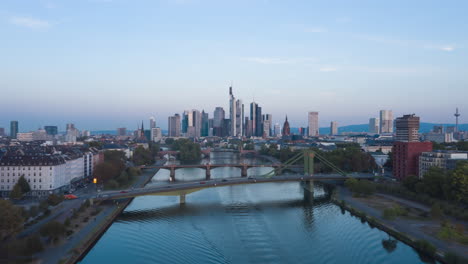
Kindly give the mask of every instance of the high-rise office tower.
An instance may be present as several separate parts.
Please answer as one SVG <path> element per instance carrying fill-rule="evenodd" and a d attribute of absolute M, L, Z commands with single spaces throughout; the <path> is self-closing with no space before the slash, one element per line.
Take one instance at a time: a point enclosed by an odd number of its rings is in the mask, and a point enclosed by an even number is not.
<path fill-rule="evenodd" d="M 418 132 L 420 123 L 420 118 L 418 117 L 413 114 L 411 115 L 405 115 L 396 119 L 396 141 L 413 142 L 418 142 L 419 140 Z"/>
<path fill-rule="evenodd" d="M 271 130 L 272 124 L 272 115 L 270 114 L 264 114 L 262 118 L 263 118 L 263 135 L 267 137 L 271 136 L 272 134 L 272 128 Z"/>
<path fill-rule="evenodd" d="M 251 124 L 249 128 L 250 130 L 249 132 L 250 136 L 256 136 L 257 129 L 256 125 L 257 125 L 256 119 L 257 121 L 257 115 L 258 105 L 254 102 L 253 101 L 250 105 L 250 118 Z"/>
<path fill-rule="evenodd" d="M 380 133 L 393 133 L 393 115 L 392 110 L 380 110 Z"/>
<path fill-rule="evenodd" d="M 242 103 L 242 100 L 236 100 L 235 109 L 236 107 L 235 116 L 235 120 L 236 118 L 235 125 L 235 129 L 233 137 L 234 136 L 239 137 L 243 136 L 243 130 L 244 106 Z"/>
<path fill-rule="evenodd" d="M 229 135 L 232 136 L 236 136 L 236 120 L 237 122 L 236 115 L 237 108 L 236 105 L 236 101 L 232 91 L 232 86 L 230 86 L 229 89 L 229 107 L 230 113 L 229 111 L 230 126 Z"/>
<path fill-rule="evenodd" d="M 17 137 L 18 132 L 19 128 L 19 124 L 18 121 L 11 121 L 10 124 L 10 137 L 14 139 L 18 138 Z"/>
<path fill-rule="evenodd" d="M 127 131 L 125 127 L 121 128 L 117 128 L 117 135 L 120 136 L 125 136 L 127 135 Z"/>
<path fill-rule="evenodd" d="M 200 137 L 201 135 L 202 120 L 202 116 L 200 112 L 197 110 L 187 110 L 189 111 L 184 111 L 184 119 L 186 120 L 187 124 L 186 136 L 191 138 Z"/>
<path fill-rule="evenodd" d="M 171 137 L 180 137 L 181 131 L 181 118 L 179 114 L 175 114 L 174 116 L 169 116 L 168 119 L 168 136 Z"/>
<path fill-rule="evenodd" d="M 44 126 L 44 130 L 46 131 L 47 135 L 51 135 L 54 136 L 58 134 L 58 127 L 56 126 Z"/>
<path fill-rule="evenodd" d="M 379 132 L 380 123 L 380 119 L 378 118 L 370 118 L 369 121 L 369 133 L 373 133 L 378 134 Z"/>
<path fill-rule="evenodd" d="M 200 135 L 203 137 L 207 137 L 209 134 L 209 117 L 208 113 L 204 112 L 204 110 L 202 110 L 201 119 L 201 131 Z"/>
<path fill-rule="evenodd" d="M 338 135 L 338 123 L 336 121 L 332 121 L 330 125 L 330 135 Z"/>
<path fill-rule="evenodd" d="M 6 136 L 5 135 L 5 129 L 2 127 L 0 127 L 0 137 Z"/>
<path fill-rule="evenodd" d="M 311 137 L 319 136 L 319 132 L 318 115 L 320 113 L 316 112 L 309 112 L 308 115 L 308 125 L 309 131 L 308 136 Z"/>
<path fill-rule="evenodd" d="M 153 116 L 149 118 L 150 128 L 151 129 L 156 128 L 156 120 L 154 116 Z"/>
<path fill-rule="evenodd" d="M 213 136 L 224 137 L 225 135 L 224 128 L 225 112 L 223 108 L 221 107 L 216 107 L 214 112 L 213 123 Z"/>
<path fill-rule="evenodd" d="M 275 137 L 279 137 L 281 135 L 281 131 L 280 124 L 278 123 L 276 123 L 274 127 L 274 135 Z"/>

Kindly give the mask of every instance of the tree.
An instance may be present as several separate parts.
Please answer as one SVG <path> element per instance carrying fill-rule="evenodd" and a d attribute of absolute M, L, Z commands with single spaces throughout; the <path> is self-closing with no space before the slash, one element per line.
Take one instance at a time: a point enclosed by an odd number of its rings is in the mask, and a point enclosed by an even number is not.
<path fill-rule="evenodd" d="M 139 146 L 134 150 L 133 157 L 133 162 L 137 165 L 150 165 L 154 163 L 154 157 L 149 149 L 145 149 L 144 147 L 140 146 Z"/>
<path fill-rule="evenodd" d="M 443 216 L 443 212 L 439 204 L 436 203 L 432 205 L 430 213 L 433 218 L 437 219 L 441 219 Z"/>
<path fill-rule="evenodd" d="M 38 234 L 36 234 L 31 236 L 30 236 L 25 239 L 24 249 L 23 251 L 23 255 L 32 255 L 43 250 L 44 248 L 41 240 Z"/>
<path fill-rule="evenodd" d="M 402 182 L 403 186 L 405 186 L 408 190 L 415 191 L 416 189 L 416 185 L 419 181 L 419 179 L 418 177 L 413 175 L 408 175 L 410 176 L 405 177 Z"/>
<path fill-rule="evenodd" d="M 23 197 L 23 193 L 21 189 L 21 186 L 17 183 L 16 183 L 13 188 L 10 194 L 10 198 L 15 199 L 21 199 Z"/>
<path fill-rule="evenodd" d="M 459 202 L 463 203 L 468 206 L 468 162 L 460 162 L 459 164 L 458 162 L 456 169 L 452 172 L 451 177 L 451 184 L 450 184 L 453 190 L 452 194 L 455 200 Z"/>
<path fill-rule="evenodd" d="M 387 252 L 390 253 L 391 253 L 396 249 L 397 245 L 397 240 L 393 239 L 391 239 L 390 237 L 387 239 L 383 239 L 382 241 L 382 245 Z"/>
<path fill-rule="evenodd" d="M 424 192 L 429 195 L 433 197 L 441 198 L 445 198 L 443 190 L 443 186 L 448 183 L 446 183 L 446 178 L 444 170 L 438 167 L 431 167 L 424 175 L 422 182 L 424 185 Z"/>
<path fill-rule="evenodd" d="M 30 185 L 29 184 L 25 178 L 24 179 L 24 175 L 22 175 L 18 180 L 18 184 L 20 185 L 21 189 L 21 191 L 25 194 L 31 191 Z"/>
<path fill-rule="evenodd" d="M 7 236 L 11 234 L 20 229 L 23 224 L 24 220 L 21 215 L 21 210 L 15 206 L 9 201 L 4 200 L 0 199 L 0 242 Z"/>
<path fill-rule="evenodd" d="M 63 201 L 65 197 L 54 194 L 52 194 L 48 196 L 47 201 L 49 205 L 53 206 L 57 205 Z"/>
<path fill-rule="evenodd" d="M 97 165 L 96 166 L 93 173 L 94 178 L 97 178 L 99 181 L 104 182 L 111 179 L 115 177 L 119 174 L 120 171 L 118 167 L 115 167 L 112 163 L 108 162 L 104 162 Z"/>
<path fill-rule="evenodd" d="M 48 237 L 53 241 L 55 241 L 65 234 L 66 230 L 64 225 L 61 223 L 56 221 L 52 221 L 43 225 L 40 230 L 40 234 L 43 236 L 47 236 Z"/>

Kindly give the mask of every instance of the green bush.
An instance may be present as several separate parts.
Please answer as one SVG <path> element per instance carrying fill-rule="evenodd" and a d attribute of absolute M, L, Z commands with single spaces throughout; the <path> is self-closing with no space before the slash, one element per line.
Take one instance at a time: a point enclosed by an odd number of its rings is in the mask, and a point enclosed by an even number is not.
<path fill-rule="evenodd" d="M 108 189 L 117 189 L 119 186 L 118 182 L 114 180 L 110 180 L 105 183 L 105 188 Z"/>
<path fill-rule="evenodd" d="M 65 197 L 54 194 L 50 194 L 52 195 L 49 195 L 47 199 L 47 203 L 52 206 L 58 205 L 60 203 L 65 199 L 63 198 Z"/>
<path fill-rule="evenodd" d="M 417 240 L 415 244 L 416 248 L 417 248 L 424 253 L 432 257 L 435 256 L 436 250 L 435 246 L 432 245 L 432 244 L 425 240 Z"/>

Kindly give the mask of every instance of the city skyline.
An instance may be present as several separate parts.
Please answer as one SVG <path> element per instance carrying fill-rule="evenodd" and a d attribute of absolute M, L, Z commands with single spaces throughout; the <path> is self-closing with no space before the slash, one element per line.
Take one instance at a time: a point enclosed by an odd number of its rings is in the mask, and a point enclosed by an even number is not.
<path fill-rule="evenodd" d="M 320 126 L 328 126 L 330 121 L 337 121 L 340 125 L 363 124 L 380 109 L 392 109 L 395 116 L 417 112 L 424 122 L 451 123 L 455 106 L 464 114 L 464 100 L 468 97 L 467 76 L 468 37 L 463 32 L 468 23 L 463 12 L 468 3 L 454 0 L 449 4 L 422 1 L 381 3 L 363 2 L 359 4 L 337 1 L 335 5 L 306 1 L 283 3 L 268 1 L 237 1 L 232 3 L 207 1 L 153 1 L 144 7 L 125 0 L 103 1 L 31 1 L 27 4 L 4 0 L 0 15 L 0 33 L 9 37 L 0 50 L 2 60 L 0 84 L 5 100 L 0 107 L 1 112 L 0 127 L 7 127 L 10 120 L 20 120 L 20 131 L 33 130 L 40 126 L 71 123 L 94 130 L 136 126 L 135 121 L 154 115 L 163 129 L 168 117 L 185 109 L 200 109 L 211 113 L 218 106 L 228 109 L 224 91 L 232 81 L 237 98 L 242 98 L 244 105 L 256 100 L 274 117 L 273 123 L 282 122 L 281 117 L 288 115 L 292 127 L 305 126 L 307 111 L 320 111 Z M 122 21 L 121 17 L 138 17 Z M 404 12 L 398 7 L 404 4 Z"/>

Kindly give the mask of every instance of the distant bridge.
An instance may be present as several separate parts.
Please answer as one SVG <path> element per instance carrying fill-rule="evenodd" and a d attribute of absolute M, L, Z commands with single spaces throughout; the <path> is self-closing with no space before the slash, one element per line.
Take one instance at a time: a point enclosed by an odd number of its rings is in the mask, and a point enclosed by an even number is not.
<path fill-rule="evenodd" d="M 241 168 L 241 177 L 247 177 L 247 171 L 249 168 L 266 167 L 270 167 L 274 168 L 278 170 L 284 166 L 283 164 L 269 164 L 265 165 L 247 164 L 214 164 L 206 163 L 208 164 L 184 165 L 165 165 L 143 166 L 138 167 L 141 169 L 163 169 L 170 170 L 170 177 L 171 181 L 176 181 L 176 176 L 175 172 L 177 169 L 188 168 L 200 168 L 206 170 L 206 180 L 209 180 L 211 177 L 211 169 L 223 167 Z M 288 168 L 302 168 L 302 165 L 292 165 Z M 279 174 L 282 172 L 278 171 L 275 173 Z"/>
<path fill-rule="evenodd" d="M 183 165 L 145 166 L 140 168 L 145 169 L 153 168 L 166 169 L 171 170 L 171 179 L 175 181 L 175 170 L 179 168 L 202 168 L 207 170 L 207 180 L 198 182 L 184 182 L 162 186 L 147 187 L 134 189 L 129 191 L 111 192 L 113 191 L 104 192 L 97 198 L 103 200 L 129 198 L 138 196 L 153 195 L 175 195 L 180 196 L 180 204 L 185 203 L 185 199 L 187 194 L 203 189 L 207 188 L 227 186 L 243 184 L 251 184 L 277 182 L 282 182 L 301 181 L 306 183 L 304 187 L 305 192 L 313 193 L 313 180 L 338 180 L 342 181 L 350 178 L 363 179 L 374 179 L 373 175 L 358 174 L 349 175 L 327 160 L 322 157 L 317 153 L 311 150 L 306 150 L 300 152 L 284 163 L 280 164 L 261 165 L 241 164 L 217 164 Z M 244 177 L 212 180 L 210 170 L 217 167 L 236 167 L 241 168 Z M 323 164 L 332 168 L 337 174 L 320 174 L 314 175 L 314 160 L 315 158 L 320 160 Z M 251 176 L 247 178 L 247 169 L 251 167 L 273 167 L 273 170 L 263 175 L 255 177 Z M 304 168 L 304 174 L 286 175 L 281 175 L 284 170 L 290 168 L 299 166 Z M 303 166 L 294 164 L 300 161 L 303 158 Z"/>
<path fill-rule="evenodd" d="M 208 149 L 202 149 L 201 152 L 204 155 L 208 157 L 209 157 L 210 153 L 213 152 L 234 152 L 242 154 L 240 155 L 251 154 L 257 154 L 258 152 L 254 150 L 241 150 L 225 149 L 221 149 L 215 148 L 217 149 L 206 148 Z M 160 157 L 162 157 L 166 155 L 177 156 L 181 152 L 172 150 L 167 150 L 165 151 L 159 151 L 157 155 Z"/>

